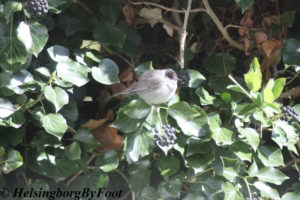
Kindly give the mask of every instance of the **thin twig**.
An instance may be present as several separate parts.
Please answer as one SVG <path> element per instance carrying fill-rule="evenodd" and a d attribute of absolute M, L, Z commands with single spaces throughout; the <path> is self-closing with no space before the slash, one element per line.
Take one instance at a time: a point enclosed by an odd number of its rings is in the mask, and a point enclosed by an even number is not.
<path fill-rule="evenodd" d="M 240 43 L 237 42 L 230 37 L 227 31 L 222 24 L 219 19 L 214 12 L 211 7 L 208 1 L 209 0 L 203 0 L 204 7 L 206 8 L 206 12 L 210 17 L 216 25 L 217 27 L 224 37 L 228 42 L 231 46 L 235 47 L 243 51 L 244 51 L 244 46 Z"/>
<path fill-rule="evenodd" d="M 187 33 L 187 31 L 186 30 L 188 21 L 191 8 L 192 2 L 192 0 L 188 0 L 187 9 L 185 12 L 184 21 L 181 34 L 180 39 L 180 66 L 182 70 L 184 67 L 184 54 L 185 44 Z"/>
<path fill-rule="evenodd" d="M 143 1 L 141 2 L 136 2 L 129 0 L 129 4 L 130 3 L 133 5 L 147 5 L 157 7 L 167 11 L 178 13 L 184 13 L 187 11 L 183 10 L 180 10 L 172 8 L 166 7 L 162 5 L 156 3 Z M 190 13 L 202 12 L 204 12 L 207 11 L 203 8 L 198 8 L 194 9 L 192 9 L 191 8 Z"/>
<path fill-rule="evenodd" d="M 298 73 L 294 75 L 295 76 L 284 85 L 286 86 L 293 82 L 300 74 L 300 72 L 298 72 Z"/>
<path fill-rule="evenodd" d="M 250 189 L 249 184 L 245 176 L 244 179 L 243 179 L 246 185 L 248 192 L 249 196 L 249 200 L 252 200 L 252 194 Z"/>
<path fill-rule="evenodd" d="M 80 170 L 68 180 L 66 185 L 69 186 L 70 186 L 71 183 L 79 177 L 77 176 L 80 176 L 84 171 L 85 170 Z M 96 155 L 94 152 L 90 157 L 88 161 L 87 160 L 87 164 L 91 163 L 92 161 L 96 156 Z"/>
<path fill-rule="evenodd" d="M 247 95 L 247 97 L 251 99 L 253 101 L 251 96 L 238 82 L 233 78 L 231 74 L 229 74 L 228 77 L 232 82 L 240 88 L 245 95 Z"/>

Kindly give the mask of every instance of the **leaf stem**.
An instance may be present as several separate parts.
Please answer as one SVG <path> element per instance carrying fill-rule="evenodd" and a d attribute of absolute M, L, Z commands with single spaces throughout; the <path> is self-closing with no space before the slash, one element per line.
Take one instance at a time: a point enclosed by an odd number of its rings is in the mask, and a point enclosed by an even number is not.
<path fill-rule="evenodd" d="M 251 96 L 239 83 L 235 80 L 231 74 L 229 74 L 228 77 L 234 84 L 238 86 L 247 97 L 252 101 L 253 101 Z"/>
<path fill-rule="evenodd" d="M 243 179 L 246 185 L 248 192 L 250 200 L 252 200 L 252 196 L 249 184 L 246 177 L 243 178 Z"/>

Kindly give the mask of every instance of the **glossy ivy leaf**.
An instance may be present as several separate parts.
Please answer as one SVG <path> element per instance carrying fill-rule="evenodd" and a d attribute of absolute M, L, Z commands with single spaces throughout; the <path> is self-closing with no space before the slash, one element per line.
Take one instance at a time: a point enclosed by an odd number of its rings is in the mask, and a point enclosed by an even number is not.
<path fill-rule="evenodd" d="M 195 70 L 189 69 L 185 70 L 189 73 L 190 77 L 188 84 L 188 87 L 192 88 L 196 88 L 200 86 L 202 82 L 206 80 L 206 78 L 199 72 Z"/>
<path fill-rule="evenodd" d="M 127 30 L 126 26 L 122 24 L 118 24 L 114 25 L 109 23 L 105 21 L 100 21 L 96 26 L 95 31 L 94 29 L 93 34 L 94 37 L 100 44 L 104 45 L 108 45 L 115 46 L 121 48 L 125 42 L 126 40 L 126 34 Z"/>
<path fill-rule="evenodd" d="M 0 38 L 0 62 L 10 64 L 10 65 L 19 63 L 20 64 L 24 64 L 26 61 L 28 54 L 23 43 L 15 37 L 7 38 L 9 37 L 4 37 Z"/>
<path fill-rule="evenodd" d="M 150 186 L 146 186 L 148 187 L 145 187 L 141 194 L 142 195 L 138 198 L 141 200 L 148 200 L 159 199 L 159 195 L 156 189 Z"/>
<path fill-rule="evenodd" d="M 263 182 L 255 182 L 254 185 L 260 192 L 262 197 L 266 197 L 271 199 L 278 200 L 280 199 L 278 192 L 276 189 L 274 189 L 265 183 Z"/>
<path fill-rule="evenodd" d="M 181 101 L 181 102 L 176 103 L 169 107 L 168 112 L 171 117 L 175 119 L 178 125 L 181 129 L 185 135 L 192 136 L 197 136 L 195 137 L 203 136 L 207 134 L 208 134 L 207 127 L 205 127 L 207 120 L 206 116 L 205 116 L 200 113 L 195 109 L 191 107 L 185 102 Z"/>
<path fill-rule="evenodd" d="M 31 73 L 26 70 L 22 70 L 24 69 L 14 72 L 10 79 L 9 83 L 5 86 L 8 88 L 14 92 L 14 93 L 18 94 L 22 94 L 28 90 L 23 86 L 32 84 L 35 82 L 34 78 Z"/>
<path fill-rule="evenodd" d="M 62 15 L 60 19 L 60 23 L 62 28 L 67 36 L 70 36 L 80 30 L 81 30 L 82 26 L 80 19 L 72 17 L 70 17 L 66 15 Z"/>
<path fill-rule="evenodd" d="M 149 70 L 154 70 L 152 63 L 152 61 L 149 61 L 145 62 L 137 66 L 134 70 L 138 75 L 140 75 Z"/>
<path fill-rule="evenodd" d="M 260 145 L 258 149 L 258 157 L 265 166 L 277 167 L 278 166 L 284 166 L 283 156 L 281 150 L 273 146 Z"/>
<path fill-rule="evenodd" d="M 42 124 L 42 125 L 47 132 L 55 136 L 59 139 L 61 139 L 65 132 L 68 128 L 66 121 L 61 114 L 55 114 L 51 113 L 47 115 L 46 115 L 41 118 Z"/>
<path fill-rule="evenodd" d="M 5 163 L 3 169 L 4 173 L 6 173 L 6 174 L 22 166 L 23 164 L 23 159 L 19 152 L 15 150 L 9 150 L 7 153 L 6 160 L 5 158 Z"/>
<path fill-rule="evenodd" d="M 285 67 L 286 69 L 291 66 L 295 65 L 296 66 L 300 66 L 300 52 L 298 51 L 300 47 L 300 40 L 294 39 L 295 38 L 291 38 L 287 39 L 282 50 L 282 54 L 283 62 L 285 63 Z"/>
<path fill-rule="evenodd" d="M 171 176 L 177 173 L 180 168 L 180 159 L 178 157 L 174 156 L 160 156 L 156 161 L 156 165 L 158 169 L 159 169 L 162 176 Z"/>
<path fill-rule="evenodd" d="M 299 135 L 298 135 L 297 131 L 294 126 L 290 125 L 288 122 L 280 120 L 277 120 L 274 125 L 273 127 L 272 134 L 272 140 L 278 144 L 278 145 L 281 149 L 285 146 L 296 154 L 298 154 L 297 150 L 295 146 L 295 145 L 299 139 Z"/>
<path fill-rule="evenodd" d="M 108 22 L 112 24 L 116 24 L 115 23 L 117 19 L 119 14 L 120 14 L 122 6 L 122 1 L 120 0 L 101 0 L 100 2 L 101 4 L 100 11 Z"/>
<path fill-rule="evenodd" d="M 219 76 L 224 76 L 229 73 L 236 68 L 236 58 L 232 56 L 233 55 L 227 53 L 225 54 L 220 53 L 216 55 L 205 56 L 204 61 L 203 61 L 205 66 L 208 71 L 216 74 Z"/>
<path fill-rule="evenodd" d="M 171 178 L 173 179 L 169 179 L 168 181 L 162 182 L 161 183 L 158 187 L 158 192 L 160 196 L 160 198 L 165 199 L 178 199 L 180 196 L 181 190 L 183 183 L 179 180 L 175 178 Z"/>
<path fill-rule="evenodd" d="M 95 139 L 93 135 L 88 129 L 81 128 L 77 130 L 74 135 L 73 139 L 81 143 L 89 145 L 93 148 L 94 148 L 99 145 L 99 144 L 96 139 Z"/>
<path fill-rule="evenodd" d="M 253 5 L 254 1 L 255 0 L 235 0 L 236 4 L 242 9 L 242 13 L 244 13 L 247 9 Z"/>
<path fill-rule="evenodd" d="M 225 128 L 214 128 L 210 125 L 210 129 L 212 133 L 212 137 L 215 141 L 217 145 L 228 145 L 232 144 L 235 140 L 234 136 L 235 136 L 234 132 L 232 130 Z M 209 125 L 210 123 L 211 125 L 211 120 L 209 120 Z"/>
<path fill-rule="evenodd" d="M 97 157 L 95 161 L 95 165 L 101 167 L 99 168 L 105 172 L 109 172 L 114 170 L 118 167 L 119 163 L 119 156 L 117 151 L 113 150 L 110 151 L 106 152 L 105 152 L 103 157 Z"/>
<path fill-rule="evenodd" d="M 228 180 L 232 182 L 234 182 L 239 175 L 241 167 L 241 161 L 237 159 L 234 159 L 225 157 L 221 157 L 223 167 L 222 172 L 223 176 Z"/>
<path fill-rule="evenodd" d="M 272 183 L 277 185 L 281 185 L 284 181 L 288 179 L 288 177 L 279 170 L 276 169 L 272 167 L 265 167 L 261 169 L 256 173 L 256 177 L 257 177 L 262 181 Z"/>
<path fill-rule="evenodd" d="M 0 157 L 2 157 L 5 153 L 6 152 L 4 147 L 2 146 L 0 146 Z"/>
<path fill-rule="evenodd" d="M 21 2 L 11 1 L 7 1 L 4 6 L 4 10 L 3 10 L 5 15 L 6 23 L 7 23 L 13 18 L 11 18 L 15 12 L 22 10 L 22 6 L 23 7 Z"/>
<path fill-rule="evenodd" d="M 224 200 L 242 200 L 244 199 L 242 194 L 238 189 L 238 188 L 234 186 L 234 185 L 229 182 L 225 182 L 222 186 L 222 190 L 225 194 L 225 196 Z"/>
<path fill-rule="evenodd" d="M 296 192 L 288 192 L 284 194 L 281 198 L 281 200 L 294 200 L 298 198 L 299 198 L 300 192 L 298 191 L 294 191 Z"/>
<path fill-rule="evenodd" d="M 89 81 L 88 74 L 88 73 L 90 70 L 89 68 L 77 62 L 70 60 L 66 62 L 59 62 L 56 67 L 57 73 L 58 76 L 63 80 L 71 83 L 79 87 L 83 86 L 84 85 Z"/>
<path fill-rule="evenodd" d="M 151 165 L 150 161 L 148 160 L 144 160 L 142 161 L 137 162 L 130 164 L 128 170 L 129 175 L 128 182 L 129 188 L 134 191 L 139 193 L 143 191 L 149 184 L 150 178 L 150 172 L 149 168 Z"/>
<path fill-rule="evenodd" d="M 213 100 L 214 102 L 215 97 L 210 95 L 203 87 L 198 87 L 200 88 L 197 88 L 195 92 L 198 96 L 200 100 L 201 105 L 210 105 L 214 103 Z"/>
<path fill-rule="evenodd" d="M 256 175 L 258 172 L 258 167 L 255 161 L 254 159 L 251 165 L 248 170 L 248 173 L 250 177 L 252 177 L 256 176 Z"/>
<path fill-rule="evenodd" d="M 69 50 L 66 48 L 62 46 L 58 45 L 56 45 L 49 47 L 47 50 L 47 51 L 52 60 L 58 62 L 65 62 L 70 60 L 69 55 Z"/>
<path fill-rule="evenodd" d="M 15 111 L 15 109 L 13 105 L 9 100 L 10 99 L 4 98 L 0 98 L 0 118 L 6 118 L 12 115 Z"/>
<path fill-rule="evenodd" d="M 123 52 L 128 56 L 130 56 L 136 59 L 137 60 L 139 60 L 140 56 L 140 50 L 139 46 L 141 41 L 142 41 L 142 37 L 140 35 L 137 31 L 133 29 L 129 29 L 126 36 L 126 40 L 123 46 L 124 47 L 119 50 Z"/>
<path fill-rule="evenodd" d="M 244 75 L 244 79 L 247 86 L 250 90 L 254 92 L 258 91 L 261 87 L 262 79 L 262 75 L 260 69 L 260 65 L 257 58 L 254 58 L 250 66 L 250 69 L 248 73 Z"/>
<path fill-rule="evenodd" d="M 190 137 L 186 142 L 188 146 L 187 145 L 186 154 L 187 157 L 191 155 L 201 153 L 199 154 L 204 154 L 204 155 L 213 150 L 212 149 L 210 142 L 204 141 L 202 139 L 194 137 Z"/>
<path fill-rule="evenodd" d="M 66 156 L 69 158 L 67 159 L 73 160 L 77 160 L 81 158 L 81 149 L 79 144 L 77 144 L 79 143 L 75 141 L 70 144 L 72 145 L 67 146 L 65 150 L 66 150 Z"/>
<path fill-rule="evenodd" d="M 120 109 L 120 111 L 121 111 L 125 114 L 130 118 L 135 119 L 141 119 L 146 117 L 150 112 L 152 108 L 151 106 L 142 100 L 140 99 L 133 99 L 130 103 Z"/>
<path fill-rule="evenodd" d="M 153 141 L 152 137 L 149 132 L 145 129 L 139 129 L 138 131 L 131 133 L 127 134 L 126 139 L 125 137 L 126 145 L 126 155 L 128 162 L 134 161 L 133 162 L 139 161 L 137 160 L 147 155 L 151 152 L 150 145 Z"/>
<path fill-rule="evenodd" d="M 118 77 L 119 71 L 119 69 L 116 63 L 110 59 L 106 58 L 102 60 L 101 61 L 98 66 L 99 67 L 92 67 L 92 75 L 94 79 L 100 83 L 104 84 L 109 85 L 120 82 Z"/>
<path fill-rule="evenodd" d="M 51 102 L 55 107 L 56 112 L 58 112 L 64 105 L 68 104 L 69 100 L 69 97 L 67 92 L 61 88 L 59 87 L 55 87 L 54 89 L 50 86 L 46 86 L 44 89 L 44 94 L 47 100 Z"/>
<path fill-rule="evenodd" d="M 286 82 L 286 79 L 284 78 L 278 78 L 280 79 L 276 79 L 274 83 L 274 85 L 272 89 L 273 97 L 274 95 L 274 100 L 276 100 L 281 94 Z"/>
<path fill-rule="evenodd" d="M 21 22 L 17 28 L 17 36 L 20 41 L 24 44 L 27 51 L 34 54 L 37 58 L 38 55 L 43 49 L 47 42 L 49 35 L 48 37 L 48 32 L 46 27 L 42 25 L 37 22 L 31 22 L 27 23 L 25 22 Z"/>
<path fill-rule="evenodd" d="M 246 143 L 250 145 L 253 149 L 255 151 L 256 151 L 259 144 L 260 138 L 259 140 L 259 135 L 255 129 L 249 128 L 244 128 L 246 129 L 241 128 L 238 130 L 240 134 L 244 137 L 245 137 L 246 141 Z"/>
<path fill-rule="evenodd" d="M 129 118 L 126 114 L 120 111 L 119 111 L 116 119 L 111 126 L 116 128 L 125 133 L 130 133 L 135 131 L 141 126 L 144 121 L 144 119 L 133 119 Z"/>
<path fill-rule="evenodd" d="M 294 10 L 290 11 L 287 11 L 282 14 L 280 18 L 280 23 L 284 25 L 289 28 L 292 27 L 295 19 L 296 11 Z"/>
<path fill-rule="evenodd" d="M 215 155 L 214 155 L 213 151 L 210 151 L 206 154 L 202 154 L 196 153 L 198 154 L 192 154 L 192 155 L 185 158 L 185 163 L 186 167 L 192 168 L 195 174 L 203 172 L 204 170 L 208 168 L 215 159 Z"/>
<path fill-rule="evenodd" d="M 248 161 L 251 162 L 252 155 L 252 151 L 250 146 L 245 143 L 241 141 L 236 141 L 238 142 L 233 143 L 229 148 L 230 151 L 234 153 L 237 157 L 244 161 Z"/>

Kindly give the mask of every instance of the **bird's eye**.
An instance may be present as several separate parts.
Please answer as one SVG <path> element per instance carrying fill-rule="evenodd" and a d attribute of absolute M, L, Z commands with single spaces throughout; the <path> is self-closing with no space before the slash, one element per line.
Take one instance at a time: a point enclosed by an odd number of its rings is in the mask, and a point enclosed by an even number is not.
<path fill-rule="evenodd" d="M 175 79 L 176 78 L 176 74 L 172 71 L 168 71 L 167 73 L 166 71 L 166 76 L 171 79 Z"/>

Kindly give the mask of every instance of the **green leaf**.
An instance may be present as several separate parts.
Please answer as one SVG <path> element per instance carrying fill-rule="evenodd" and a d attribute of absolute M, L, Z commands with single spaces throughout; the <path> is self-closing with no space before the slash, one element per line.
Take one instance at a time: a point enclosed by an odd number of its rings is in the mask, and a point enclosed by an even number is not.
<path fill-rule="evenodd" d="M 94 148 L 99 145 L 99 144 L 96 139 L 95 139 L 93 135 L 88 129 L 81 128 L 77 130 L 74 135 L 73 139 L 79 142 L 93 146 Z"/>
<path fill-rule="evenodd" d="M 280 149 L 277 148 L 273 146 L 260 145 L 258 149 L 258 157 L 265 166 L 269 166 L 273 167 L 280 166 L 284 166 L 283 157 L 281 152 Z"/>
<path fill-rule="evenodd" d="M 200 88 L 197 88 L 195 92 L 198 96 L 200 100 L 201 105 L 210 105 L 214 103 L 213 100 L 216 98 L 212 96 L 202 87 L 198 87 Z"/>
<path fill-rule="evenodd" d="M 287 11 L 282 14 L 280 18 L 280 23 L 286 26 L 286 27 L 290 27 L 288 28 L 292 27 L 295 19 L 296 11 L 294 10 L 290 11 Z"/>
<path fill-rule="evenodd" d="M 51 102 L 55 107 L 56 112 L 57 112 L 65 105 L 69 102 L 69 97 L 67 93 L 67 92 L 59 87 L 55 87 L 54 89 L 50 86 L 46 86 L 44 90 L 44 94 L 47 100 Z"/>
<path fill-rule="evenodd" d="M 150 186 L 147 186 L 142 192 L 140 197 L 138 198 L 141 200 L 148 200 L 159 199 L 159 194 L 158 194 L 156 189 Z"/>
<path fill-rule="evenodd" d="M 95 30 L 93 31 L 93 35 L 96 40 L 100 43 L 104 45 L 110 45 L 118 47 L 122 47 L 126 40 L 126 32 L 127 32 L 126 28 L 123 24 L 115 25 L 109 23 L 105 21 L 100 21 L 96 26 Z"/>
<path fill-rule="evenodd" d="M 272 89 L 273 94 L 274 98 L 275 101 L 281 94 L 286 82 L 286 79 L 284 78 L 278 78 L 280 79 L 276 79 L 274 83 L 274 85 Z"/>
<path fill-rule="evenodd" d="M 138 75 L 140 75 L 149 70 L 154 70 L 152 63 L 152 61 L 149 61 L 145 62 L 137 66 L 134 70 Z"/>
<path fill-rule="evenodd" d="M 272 198 L 270 199 L 278 200 L 280 199 L 279 195 L 276 189 L 271 188 L 270 186 L 262 182 L 255 182 L 254 185 L 260 192 L 262 196 L 263 197 Z"/>
<path fill-rule="evenodd" d="M 196 88 L 200 86 L 202 82 L 206 80 L 206 78 L 198 71 L 190 69 L 185 70 L 189 73 L 190 77 L 188 85 L 188 87 L 192 88 Z"/>
<path fill-rule="evenodd" d="M 22 94 L 28 90 L 23 86 L 29 85 L 34 83 L 34 79 L 31 73 L 30 74 L 27 70 L 23 70 L 22 68 L 22 70 L 14 72 L 9 82 L 9 83 L 5 86 L 11 90 L 13 90 L 14 93 L 18 94 Z M 27 89 L 30 90 L 30 89 L 31 88 Z"/>
<path fill-rule="evenodd" d="M 262 75 L 260 69 L 260 65 L 257 58 L 254 58 L 250 66 L 250 69 L 248 73 L 244 75 L 244 79 L 247 86 L 250 90 L 254 92 L 258 91 L 261 87 L 262 79 Z"/>
<path fill-rule="evenodd" d="M 149 132 L 145 129 L 140 130 L 139 128 L 139 130 L 133 133 L 128 133 L 125 139 L 126 141 L 126 155 L 127 159 L 130 163 L 130 161 L 136 162 L 141 156 L 141 158 L 147 155 L 149 155 L 150 151 L 150 144 L 153 140 Z"/>
<path fill-rule="evenodd" d="M 23 164 L 23 159 L 19 152 L 15 150 L 9 150 L 7 154 L 6 161 L 4 165 L 3 170 L 6 174 L 22 166 Z"/>
<path fill-rule="evenodd" d="M 241 141 L 239 141 L 234 143 L 229 147 L 229 150 L 234 153 L 237 157 L 244 161 L 248 161 L 251 162 L 252 154 L 251 147 L 245 143 Z"/>
<path fill-rule="evenodd" d="M 119 69 L 116 63 L 110 59 L 105 58 L 100 62 L 98 67 L 93 67 L 92 70 L 92 75 L 95 80 L 103 84 L 109 85 L 120 82 L 118 77 L 119 71 Z"/>
<path fill-rule="evenodd" d="M 24 44 L 15 37 L 7 38 L 9 37 L 3 37 L 1 38 L 0 39 L 0 61 L 3 63 L 7 63 L 11 65 L 14 64 L 18 63 L 20 64 L 24 64 L 26 61 L 28 54 L 25 48 Z"/>
<path fill-rule="evenodd" d="M 198 153 L 202 154 L 206 154 L 212 150 L 212 148 L 210 142 L 203 141 L 203 140 L 199 138 L 191 137 L 186 142 L 188 145 L 186 151 L 186 155 L 187 157 L 192 155 L 194 154 L 198 154 Z"/>
<path fill-rule="evenodd" d="M 136 162 L 130 165 L 128 171 L 129 174 L 128 183 L 130 189 L 136 192 L 142 192 L 146 186 L 147 187 L 149 185 L 150 177 L 150 172 L 149 168 L 151 165 L 150 161 L 148 160 L 144 160 L 142 161 Z"/>
<path fill-rule="evenodd" d="M 149 104 L 145 103 L 143 100 L 139 99 L 133 99 L 131 102 L 119 110 L 125 113 L 129 118 L 136 119 L 142 119 L 146 117 L 150 112 L 152 108 Z"/>
<path fill-rule="evenodd" d="M 66 151 L 66 156 L 71 160 L 77 160 L 81 158 L 81 149 L 79 144 L 77 144 L 79 143 L 75 141 L 73 142 L 72 142 L 70 146 L 67 146 Z"/>
<path fill-rule="evenodd" d="M 120 111 L 119 111 L 116 119 L 111 126 L 116 128 L 125 133 L 130 133 L 135 131 L 141 126 L 144 121 L 144 119 L 133 119 L 129 118 L 126 114 Z"/>
<path fill-rule="evenodd" d="M 252 147 L 255 152 L 258 146 L 260 141 L 259 136 L 259 135 L 255 129 L 249 128 L 247 128 L 243 129 L 241 128 L 238 130 L 240 134 L 246 138 L 246 143 L 247 143 Z"/>
<path fill-rule="evenodd" d="M 106 152 L 103 157 L 97 157 L 95 161 L 95 165 L 100 167 L 104 172 L 109 172 L 114 170 L 118 167 L 119 163 L 119 159 L 118 152 L 114 151 L 116 150 L 113 150 Z"/>
<path fill-rule="evenodd" d="M 217 128 L 215 129 L 210 126 L 210 130 L 212 131 L 212 137 L 218 145 L 229 145 L 233 143 L 235 139 L 234 138 L 235 135 L 233 131 L 229 129 L 225 128 Z M 211 124 L 210 121 L 209 124 Z"/>
<path fill-rule="evenodd" d="M 243 200 L 243 196 L 241 192 L 237 189 L 239 188 L 233 187 L 235 186 L 228 182 L 227 182 L 222 185 L 222 189 L 225 194 L 225 196 L 224 200 Z"/>
<path fill-rule="evenodd" d="M 298 139 L 298 135 L 297 131 L 294 126 L 290 125 L 288 122 L 280 120 L 279 120 L 277 121 L 276 121 L 272 131 L 272 140 L 278 144 L 278 145 L 282 150 L 283 146 L 285 146 L 296 154 L 298 154 L 296 147 L 295 149 L 295 144 L 296 144 L 299 138 Z"/>
<path fill-rule="evenodd" d="M 287 69 L 290 65 L 300 66 L 300 54 L 299 50 L 300 46 L 300 40 L 294 39 L 295 38 L 290 38 L 288 39 L 287 39 L 282 50 L 282 55 L 283 61 L 285 64 Z"/>
<path fill-rule="evenodd" d="M 4 147 L 2 146 L 0 146 L 0 157 L 2 157 L 5 153 L 6 152 Z"/>
<path fill-rule="evenodd" d="M 22 4 L 21 2 L 11 1 L 7 1 L 4 6 L 4 12 L 6 20 L 6 24 L 7 23 L 11 20 L 12 15 L 16 12 L 22 10 Z"/>
<path fill-rule="evenodd" d="M 56 67 L 57 73 L 58 76 L 65 81 L 72 83 L 77 86 L 80 87 L 86 84 L 89 80 L 89 78 L 87 77 L 90 70 L 89 68 L 74 61 L 68 60 L 70 61 L 64 62 L 59 62 Z"/>
<path fill-rule="evenodd" d="M 47 42 L 49 35 L 48 37 L 48 32 L 46 27 L 42 25 L 37 22 L 31 22 L 27 24 L 26 22 L 21 22 L 18 27 L 17 30 L 17 36 L 20 41 L 24 44 L 27 51 L 34 54 L 37 58 L 38 55 L 43 49 Z"/>
<path fill-rule="evenodd" d="M 244 13 L 247 9 L 253 5 L 254 1 L 255 0 L 235 0 L 236 4 L 242 9 L 242 13 Z"/>
<path fill-rule="evenodd" d="M 193 169 L 195 173 L 199 173 L 203 172 L 206 168 L 208 168 L 215 159 L 215 156 L 213 152 L 214 151 L 210 151 L 206 154 L 194 154 L 190 156 L 186 157 L 185 161 L 185 165 L 188 167 Z"/>
<path fill-rule="evenodd" d="M 12 115 L 15 111 L 15 109 L 13 105 L 9 100 L 10 99 L 4 98 L 0 98 L 0 118 L 6 118 Z"/>
<path fill-rule="evenodd" d="M 275 79 L 269 79 L 269 80 L 266 86 L 263 90 L 262 92 L 263 102 L 268 103 L 273 103 L 275 99 L 273 94 L 274 80 Z"/>
<path fill-rule="evenodd" d="M 258 167 L 254 159 L 253 162 L 249 168 L 248 171 L 249 176 L 252 177 L 256 176 L 256 175 L 258 172 Z"/>
<path fill-rule="evenodd" d="M 297 191 L 295 192 L 288 192 L 284 194 L 281 198 L 281 200 L 294 200 L 298 198 L 299 198 L 300 193 Z"/>
<path fill-rule="evenodd" d="M 223 76 L 230 73 L 230 72 L 236 68 L 236 58 L 229 54 L 228 53 L 224 54 L 219 53 L 219 54 L 216 55 L 206 56 L 203 61 L 205 66 L 208 71 L 216 74 L 219 76 Z"/>
<path fill-rule="evenodd" d="M 228 180 L 232 182 L 234 182 L 239 175 L 239 174 L 241 167 L 241 161 L 237 159 L 233 159 L 225 157 L 221 157 L 223 167 L 222 172 L 223 176 Z"/>
<path fill-rule="evenodd" d="M 140 50 L 139 46 L 141 41 L 142 41 L 142 37 L 140 35 L 137 31 L 133 29 L 129 29 L 126 36 L 126 40 L 123 46 L 124 47 L 119 50 L 123 52 L 128 56 L 132 56 L 131 57 L 135 58 L 135 60 L 139 60 L 140 56 Z"/>
<path fill-rule="evenodd" d="M 256 176 L 261 180 L 265 182 L 274 183 L 272 184 L 281 185 L 285 180 L 290 179 L 287 176 L 280 171 L 272 167 L 264 167 L 257 172 Z"/>
<path fill-rule="evenodd" d="M 62 46 L 58 45 L 56 45 L 49 47 L 47 50 L 47 51 L 52 60 L 58 62 L 65 62 L 70 60 L 69 55 L 69 50 L 66 48 Z"/>
<path fill-rule="evenodd" d="M 61 27 L 64 31 L 67 36 L 70 36 L 80 30 L 81 30 L 82 26 L 80 19 L 67 16 L 68 15 L 61 15 L 60 21 Z"/>
<path fill-rule="evenodd" d="M 158 169 L 159 169 L 162 176 L 171 176 L 177 173 L 177 172 L 180 168 L 180 161 L 178 157 L 174 156 L 160 156 L 156 161 L 156 165 Z"/>
<path fill-rule="evenodd" d="M 198 137 L 199 136 L 203 136 L 207 134 L 208 134 L 207 127 L 204 126 L 207 122 L 207 118 L 195 109 L 191 107 L 185 102 L 181 101 L 181 102 L 176 103 L 169 107 L 168 112 L 171 117 L 175 119 L 178 125 L 181 129 L 185 135 L 194 136 Z"/>
<path fill-rule="evenodd" d="M 42 117 L 41 122 L 42 120 L 42 125 L 48 133 L 49 133 L 55 136 L 59 139 L 61 139 L 65 132 L 68 128 L 66 121 L 61 114 L 55 114 L 51 113 L 47 115 Z"/>

